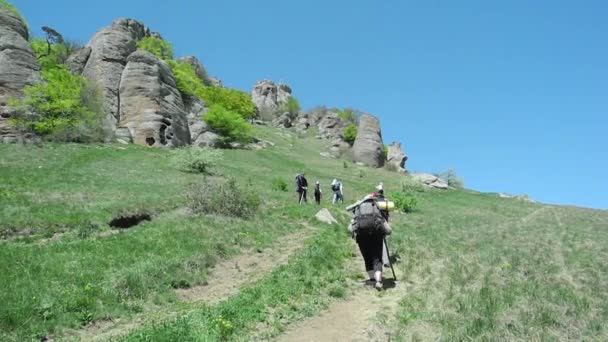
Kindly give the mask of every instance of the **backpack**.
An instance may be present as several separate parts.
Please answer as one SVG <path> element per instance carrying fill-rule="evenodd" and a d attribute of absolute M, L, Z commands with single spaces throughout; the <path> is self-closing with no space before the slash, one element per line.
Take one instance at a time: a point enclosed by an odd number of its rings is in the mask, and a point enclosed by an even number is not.
<path fill-rule="evenodd" d="M 339 191 L 340 189 L 341 184 L 340 182 L 336 182 L 336 183 L 332 185 L 332 190 L 335 191 Z"/>
<path fill-rule="evenodd" d="M 383 225 L 383 217 L 381 212 L 375 200 L 369 200 L 362 203 L 355 209 L 354 216 L 354 230 L 357 234 L 372 235 L 382 231 Z"/>
<path fill-rule="evenodd" d="M 295 178 L 296 187 L 296 191 L 301 191 L 303 186 L 303 175 L 301 174 L 297 174 Z"/>

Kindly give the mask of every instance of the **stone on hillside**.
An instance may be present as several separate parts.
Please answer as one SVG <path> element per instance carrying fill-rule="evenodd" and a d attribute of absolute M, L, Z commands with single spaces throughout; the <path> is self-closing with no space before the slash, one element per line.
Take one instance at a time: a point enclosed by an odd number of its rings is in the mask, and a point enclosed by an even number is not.
<path fill-rule="evenodd" d="M 346 151 L 351 147 L 348 143 L 341 139 L 336 139 L 331 142 L 331 145 L 329 151 L 330 155 L 334 158 L 338 158 Z"/>
<path fill-rule="evenodd" d="M 99 85 L 105 98 L 106 109 L 109 114 L 107 120 L 108 128 L 114 130 L 119 119 L 120 121 L 119 112 L 120 99 L 119 92 L 119 87 L 121 87 L 121 79 L 123 71 L 127 63 L 127 59 L 137 48 L 137 41 L 145 37 L 149 32 L 141 22 L 135 20 L 122 18 L 115 20 L 111 25 L 102 29 L 96 33 L 87 45 L 91 50 L 90 55 L 84 68 L 82 74 Z"/>
<path fill-rule="evenodd" d="M 442 189 L 448 189 L 448 184 L 442 179 L 437 176 L 431 174 L 421 173 L 413 173 L 415 174 L 411 174 L 412 180 L 413 179 L 427 186 Z"/>
<path fill-rule="evenodd" d="M 257 82 L 252 91 L 252 100 L 256 106 L 260 117 L 261 118 L 268 121 L 273 120 L 277 111 L 288 101 L 291 96 L 292 91 L 290 87 L 284 84 L 276 85 L 273 81 L 267 80 L 263 80 Z"/>
<path fill-rule="evenodd" d="M 80 75 L 83 71 L 91 53 L 91 47 L 84 47 L 73 52 L 68 58 L 65 63 L 73 74 Z"/>
<path fill-rule="evenodd" d="M 273 120 L 273 125 L 277 127 L 288 128 L 292 127 L 292 119 L 290 113 L 285 113 L 280 116 L 277 119 Z"/>
<path fill-rule="evenodd" d="M 221 136 L 213 132 L 209 131 L 205 131 L 197 137 L 197 139 L 192 143 L 194 144 L 192 145 L 204 147 L 202 146 L 211 147 L 218 147 L 221 145 L 222 141 Z"/>
<path fill-rule="evenodd" d="M 211 76 L 209 79 L 210 79 L 210 85 L 216 87 L 223 87 L 223 83 L 219 78 Z"/>
<path fill-rule="evenodd" d="M 318 212 L 315 216 L 316 219 L 323 223 L 330 224 L 337 224 L 338 222 L 332 215 L 328 209 L 324 208 Z"/>
<path fill-rule="evenodd" d="M 369 114 L 365 114 L 361 116 L 359 123 L 357 136 L 353 145 L 354 161 L 356 162 L 360 162 L 370 167 L 382 167 L 385 161 L 384 152 L 384 145 L 383 143 L 379 120 L 375 117 Z"/>
<path fill-rule="evenodd" d="M 212 86 L 214 84 L 213 83 L 206 70 L 202 64 L 198 59 L 197 57 L 193 56 L 187 56 L 182 58 L 179 60 L 190 65 L 194 70 L 198 78 L 202 81 L 204 85 L 208 86 Z"/>
<path fill-rule="evenodd" d="M 25 86 L 32 85 L 41 81 L 40 74 L 40 67 L 36 57 L 28 41 L 29 37 L 28 29 L 26 25 L 20 17 L 2 6 L 0 6 L 0 142 L 13 142 L 22 141 L 26 136 L 9 123 L 10 118 L 15 114 L 13 109 L 8 106 L 9 99 L 22 96 L 22 91 Z"/>
<path fill-rule="evenodd" d="M 397 142 L 393 142 L 392 144 L 388 146 L 387 160 L 387 164 L 391 165 L 399 172 L 406 172 L 405 165 L 406 160 L 407 161 L 408 157 L 403 151 L 401 143 Z"/>
<path fill-rule="evenodd" d="M 344 130 L 347 124 L 337 113 L 330 112 L 320 119 L 317 125 L 319 132 L 319 136 L 325 139 L 342 139 L 343 137 Z"/>
<path fill-rule="evenodd" d="M 124 127 L 128 128 L 135 144 L 161 147 L 165 146 L 172 147 L 190 144 L 190 134 L 188 126 L 187 115 L 182 101 L 182 97 L 177 88 L 174 76 L 168 64 L 150 53 L 143 51 L 136 51 L 129 56 L 120 83 L 120 121 L 118 127 Z"/>

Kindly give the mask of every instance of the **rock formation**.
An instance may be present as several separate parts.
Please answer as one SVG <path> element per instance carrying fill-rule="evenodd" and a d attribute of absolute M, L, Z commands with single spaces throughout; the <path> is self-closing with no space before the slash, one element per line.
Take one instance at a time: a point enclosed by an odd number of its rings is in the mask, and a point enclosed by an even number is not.
<path fill-rule="evenodd" d="M 415 180 L 427 186 L 442 189 L 448 189 L 448 184 L 442 179 L 437 176 L 431 174 L 421 173 L 414 173 L 416 174 L 411 174 L 411 177 Z"/>
<path fill-rule="evenodd" d="M 361 116 L 358 128 L 358 133 L 353 145 L 354 161 L 372 167 L 382 167 L 385 161 L 384 150 L 384 146 L 382 138 L 379 119 L 369 114 L 365 114 Z"/>
<path fill-rule="evenodd" d="M 214 82 L 209 76 L 206 70 L 202 64 L 197 57 L 193 56 L 187 56 L 180 59 L 180 61 L 184 62 L 192 66 L 198 78 L 202 81 L 204 85 L 209 86 L 214 86 Z"/>
<path fill-rule="evenodd" d="M 150 53 L 143 51 L 136 51 L 129 56 L 120 81 L 120 99 L 119 108 L 120 120 L 118 127 L 127 128 L 131 136 L 132 141 L 137 144 L 162 147 L 166 146 L 170 147 L 190 144 L 190 135 L 187 118 L 181 95 L 177 89 L 175 79 L 168 64 Z"/>
<path fill-rule="evenodd" d="M 319 136 L 325 139 L 343 139 L 344 130 L 347 124 L 337 113 L 329 112 L 318 121 L 317 126 L 319 130 Z M 310 121 L 314 121 L 314 119 Z"/>
<path fill-rule="evenodd" d="M 402 144 L 398 142 L 394 142 L 388 146 L 387 160 L 386 163 L 392 166 L 396 171 L 401 172 L 406 172 L 405 163 L 407 161 L 408 157 L 402 149 Z"/>
<path fill-rule="evenodd" d="M 109 26 L 97 32 L 87 45 L 92 50 L 83 69 L 83 75 L 98 84 L 103 92 L 108 113 L 107 123 L 109 128 L 113 130 L 116 128 L 116 123 L 120 120 L 119 113 L 119 109 L 121 102 L 119 91 L 123 71 L 127 63 L 127 59 L 137 48 L 137 41 L 145 37 L 149 32 L 142 23 L 131 19 L 117 19 Z"/>
<path fill-rule="evenodd" d="M 91 47 L 85 47 L 75 51 L 70 55 L 66 61 L 66 64 L 72 73 L 78 75 L 82 74 L 90 55 L 92 50 Z"/>
<path fill-rule="evenodd" d="M 8 105 L 9 100 L 14 97 L 20 97 L 25 86 L 32 85 L 40 81 L 40 67 L 36 57 L 28 41 L 29 37 L 28 28 L 21 18 L 4 7 L 0 6 L 0 142 L 13 142 L 22 138 L 22 135 L 13 127 L 9 124 L 9 120 L 14 113 Z"/>
<path fill-rule="evenodd" d="M 276 114 L 280 107 L 286 103 L 292 95 L 292 90 L 288 85 L 284 84 L 276 85 L 273 81 L 267 80 L 263 80 L 258 82 L 257 82 L 251 93 L 252 97 L 252 100 L 257 107 L 260 118 L 270 121 L 274 119 Z"/>

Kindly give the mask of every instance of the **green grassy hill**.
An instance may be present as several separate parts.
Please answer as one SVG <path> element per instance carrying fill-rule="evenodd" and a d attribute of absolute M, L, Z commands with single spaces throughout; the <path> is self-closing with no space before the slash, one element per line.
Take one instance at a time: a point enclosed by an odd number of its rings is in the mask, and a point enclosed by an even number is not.
<path fill-rule="evenodd" d="M 544 205 L 463 190 L 431 190 L 412 185 L 404 176 L 318 156 L 329 142 L 309 136 L 300 138 L 293 133 L 258 126 L 256 135 L 276 145 L 260 151 L 227 150 L 212 176 L 181 172 L 170 164 L 171 151 L 123 145 L 0 145 L 0 324 L 0 340 L 89 340 L 94 337 L 133 341 L 187 341 L 271 339 L 329 311 L 336 305 L 367 295 L 380 305 L 369 319 L 369 340 L 424 340 L 608 340 L 608 265 L 608 211 Z M 363 290 L 363 264 L 345 228 L 349 218 L 342 205 L 334 207 L 329 203 L 329 182 L 336 177 L 345 182 L 346 203 L 372 191 L 375 184 L 382 180 L 388 192 L 406 190 L 418 199 L 417 211 L 392 215 L 393 235 L 389 240 L 399 280 L 396 286 L 379 293 Z M 194 216 L 188 209 L 188 194 L 205 182 L 234 178 L 240 186 L 259 194 L 263 202 L 256 216 L 248 220 L 214 215 Z M 292 183 L 295 173 L 305 171 L 309 182 L 322 181 L 326 195 L 323 203 L 341 223 L 330 227 L 313 219 L 319 207 L 297 205 Z M 151 214 L 151 220 L 125 230 L 110 229 L 108 222 L 116 216 L 145 212 Z M 283 178 L 288 184 L 286 193 L 271 187 L 276 178 Z"/>

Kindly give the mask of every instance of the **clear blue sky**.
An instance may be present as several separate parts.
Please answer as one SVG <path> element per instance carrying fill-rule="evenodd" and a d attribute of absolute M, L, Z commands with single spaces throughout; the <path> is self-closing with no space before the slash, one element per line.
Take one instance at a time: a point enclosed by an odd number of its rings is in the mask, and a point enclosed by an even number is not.
<path fill-rule="evenodd" d="M 257 80 L 266 78 L 288 82 L 305 109 L 320 104 L 339 107 L 352 106 L 381 117 L 384 142 L 401 141 L 410 157 L 408 168 L 415 171 L 436 172 L 452 167 L 465 179 L 467 187 L 478 190 L 528 195 L 544 202 L 608 208 L 608 141 L 606 134 L 608 123 L 608 1 L 481 1 L 329 0 L 288 1 L 284 0 L 242 1 L 61 0 L 49 1 L 14 0 L 37 34 L 41 25 L 53 26 L 69 38 L 85 42 L 99 29 L 120 16 L 138 18 L 172 42 L 178 56 L 191 54 L 199 57 L 212 75 L 219 76 L 226 85 L 249 91 Z"/>

